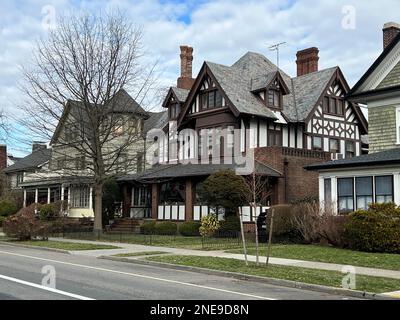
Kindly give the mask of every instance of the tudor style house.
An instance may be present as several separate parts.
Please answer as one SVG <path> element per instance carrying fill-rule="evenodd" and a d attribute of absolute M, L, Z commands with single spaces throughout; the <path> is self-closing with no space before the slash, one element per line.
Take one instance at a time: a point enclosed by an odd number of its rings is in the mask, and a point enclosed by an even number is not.
<path fill-rule="evenodd" d="M 79 129 L 85 125 L 78 122 L 83 117 L 79 116 L 81 106 L 78 102 L 68 101 L 50 143 L 50 148 L 34 146 L 32 153 L 4 171 L 11 182 L 11 187 L 23 189 L 24 195 L 24 207 L 34 203 L 52 203 L 62 200 L 66 205 L 66 215 L 71 218 L 94 217 L 93 204 L 92 172 L 90 168 L 90 161 L 73 145 L 85 139 L 82 135 L 88 134 L 87 130 Z M 113 138 L 102 146 L 114 150 L 114 144 L 132 142 L 125 150 L 125 154 L 115 155 L 111 154 L 109 158 L 105 158 L 105 164 L 112 166 L 113 174 L 118 175 L 138 172 L 146 169 L 145 154 L 146 150 L 145 137 L 146 130 L 157 127 L 165 116 L 165 112 L 157 113 L 147 113 L 125 90 L 121 89 L 112 100 L 112 112 L 109 116 L 124 120 L 112 122 L 116 124 L 112 131 Z M 104 151 L 105 155 L 112 153 Z M 115 160 L 115 164 L 108 163 Z"/>
<path fill-rule="evenodd" d="M 332 159 L 350 158 L 362 154 L 362 135 L 367 134 L 367 123 L 358 105 L 344 98 L 350 89 L 339 67 L 335 67 L 322 70 L 318 69 L 318 48 L 311 48 L 297 52 L 297 76 L 292 78 L 261 54 L 248 52 L 232 65 L 227 66 L 210 62 L 204 62 L 196 78 L 192 78 L 193 48 L 186 46 L 181 46 L 181 76 L 177 82 L 177 87 L 171 87 L 162 105 L 167 109 L 169 118 L 164 127 L 164 135 L 158 138 L 159 150 L 155 153 L 157 165 L 139 174 L 128 175 L 120 179 L 124 191 L 124 216 L 162 220 L 198 220 L 212 210 L 201 202 L 196 192 L 206 177 L 218 170 L 227 168 L 236 169 L 235 164 L 226 159 L 233 149 L 242 156 L 254 151 L 255 157 L 255 170 L 266 178 L 266 191 L 270 194 L 264 202 L 259 204 L 260 210 L 269 205 L 289 202 L 304 197 L 318 194 L 318 181 L 316 173 L 304 171 L 303 166 Z M 244 220 L 250 222 L 259 212 L 253 213 L 248 206 Z M 240 132 L 237 139 L 236 131 Z"/>
<path fill-rule="evenodd" d="M 384 49 L 382 53 L 352 89 L 348 95 L 349 101 L 367 104 L 368 108 L 369 128 L 369 140 L 370 154 L 357 157 L 308 166 L 308 170 L 319 171 L 319 197 L 323 206 L 328 205 L 334 208 L 335 212 L 345 213 L 360 209 L 366 209 L 370 203 L 393 202 L 400 206 L 400 58 L 400 24 L 391 22 L 385 24 L 383 30 L 383 39 Z"/>

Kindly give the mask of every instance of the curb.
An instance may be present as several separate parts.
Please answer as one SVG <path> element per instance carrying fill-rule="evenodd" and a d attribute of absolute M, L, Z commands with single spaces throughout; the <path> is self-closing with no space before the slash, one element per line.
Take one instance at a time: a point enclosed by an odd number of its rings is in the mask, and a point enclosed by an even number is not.
<path fill-rule="evenodd" d="M 2 241 L 0 241 L 0 244 L 2 244 L 17 247 L 33 249 L 45 251 L 55 252 L 60 253 L 66 254 L 70 254 L 70 252 L 66 250 L 53 248 L 42 247 L 29 245 L 23 244 L 13 243 Z"/>
<path fill-rule="evenodd" d="M 128 263 L 144 265 L 159 267 L 173 269 L 184 271 L 190 271 L 210 275 L 230 277 L 236 279 L 268 284 L 298 289 L 302 289 L 337 295 L 347 296 L 357 298 L 375 300 L 399 300 L 398 298 L 394 298 L 386 295 L 360 291 L 337 288 L 321 285 L 298 282 L 289 280 L 264 277 L 257 276 L 225 271 L 221 271 L 204 268 L 157 262 L 129 258 L 108 256 L 100 256 L 99 259 L 102 259 L 120 262 L 128 262 Z"/>

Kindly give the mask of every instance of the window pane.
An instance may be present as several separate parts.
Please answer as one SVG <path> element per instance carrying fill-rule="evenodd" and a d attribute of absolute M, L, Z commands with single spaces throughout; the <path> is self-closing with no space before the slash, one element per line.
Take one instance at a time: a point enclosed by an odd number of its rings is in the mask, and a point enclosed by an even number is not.
<path fill-rule="evenodd" d="M 337 113 L 341 115 L 344 113 L 344 102 L 345 101 L 341 100 L 336 101 L 338 102 L 337 107 Z"/>
<path fill-rule="evenodd" d="M 356 178 L 356 195 L 361 196 L 370 196 L 372 197 L 373 192 L 372 181 L 372 177 L 358 177 L 360 178 Z"/>
<path fill-rule="evenodd" d="M 216 91 L 215 94 L 215 107 L 221 107 L 222 105 L 222 96 L 220 92 L 218 91 Z"/>
<path fill-rule="evenodd" d="M 331 201 L 331 180 L 329 177 L 328 179 L 324 179 L 324 193 L 325 203 L 330 203 Z"/>
<path fill-rule="evenodd" d="M 272 90 L 269 90 L 268 93 L 268 102 L 269 106 L 273 106 L 274 102 L 274 95 Z"/>
<path fill-rule="evenodd" d="M 208 93 L 208 107 L 210 108 L 214 108 L 215 106 L 215 91 L 212 91 Z"/>
<path fill-rule="evenodd" d="M 280 101 L 279 97 L 279 93 L 278 91 L 274 91 L 274 107 L 278 108 L 279 106 L 279 101 Z"/>
<path fill-rule="evenodd" d="M 353 196 L 353 178 L 340 178 L 342 179 L 338 179 L 338 195 L 341 196 Z"/>
<path fill-rule="evenodd" d="M 327 113 L 329 112 L 329 97 L 324 97 L 323 110 L 326 114 Z"/>
<path fill-rule="evenodd" d="M 330 151 L 332 152 L 336 152 L 336 153 L 340 152 L 339 145 L 339 140 L 335 139 L 330 139 L 329 141 Z"/>
<path fill-rule="evenodd" d="M 364 210 L 368 209 L 369 204 L 373 202 L 372 197 L 373 196 L 359 196 L 361 197 L 357 197 L 357 209 L 364 209 Z"/>
<path fill-rule="evenodd" d="M 336 114 L 336 100 L 335 98 L 331 98 L 330 101 L 330 108 L 329 112 L 335 114 Z"/>
<path fill-rule="evenodd" d="M 322 138 L 320 137 L 313 137 L 313 145 L 314 149 L 322 149 Z"/>
<path fill-rule="evenodd" d="M 203 93 L 200 95 L 201 105 L 202 109 L 207 109 L 207 105 L 208 101 L 207 102 L 208 97 L 207 93 Z"/>
<path fill-rule="evenodd" d="M 391 176 L 380 176 L 382 177 L 377 177 L 375 178 L 376 188 L 376 194 L 377 196 L 382 195 L 389 195 L 389 196 L 393 194 L 393 177 Z"/>

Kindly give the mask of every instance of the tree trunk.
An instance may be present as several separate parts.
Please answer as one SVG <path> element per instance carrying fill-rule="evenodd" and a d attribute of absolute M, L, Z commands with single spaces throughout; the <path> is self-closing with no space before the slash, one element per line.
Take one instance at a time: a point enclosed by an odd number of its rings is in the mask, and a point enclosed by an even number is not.
<path fill-rule="evenodd" d="M 102 222 L 102 205 L 103 187 L 103 183 L 100 183 L 96 182 L 94 187 L 95 191 L 95 195 L 94 216 L 94 232 L 97 233 L 101 233 L 103 229 Z"/>
<path fill-rule="evenodd" d="M 239 215 L 241 231 L 241 235 L 242 239 L 243 249 L 245 259 L 245 263 L 247 267 L 248 266 L 247 251 L 245 238 L 244 231 L 242 215 L 242 210 L 243 209 L 239 208 Z"/>

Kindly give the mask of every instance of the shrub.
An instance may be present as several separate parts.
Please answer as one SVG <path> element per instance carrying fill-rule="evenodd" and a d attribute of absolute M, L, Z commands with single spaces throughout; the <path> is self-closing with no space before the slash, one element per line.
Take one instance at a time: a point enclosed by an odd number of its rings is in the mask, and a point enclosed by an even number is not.
<path fill-rule="evenodd" d="M 58 213 L 56 210 L 56 205 L 53 203 L 49 204 L 45 204 L 40 207 L 39 216 L 40 219 L 43 220 L 48 220 L 51 218 L 52 218 L 59 214 Z"/>
<path fill-rule="evenodd" d="M 321 239 L 320 229 L 321 221 L 321 215 L 320 206 L 318 202 L 300 202 L 292 207 L 291 223 L 293 227 L 294 232 L 298 233 L 302 237 L 303 242 L 308 243 L 312 243 L 319 242 Z"/>
<path fill-rule="evenodd" d="M 155 230 L 156 221 L 145 221 L 140 227 L 140 232 L 143 234 L 153 234 Z"/>
<path fill-rule="evenodd" d="M 14 201 L 8 199 L 0 201 L 0 216 L 8 216 L 14 214 L 18 211 L 18 209 Z"/>
<path fill-rule="evenodd" d="M 3 229 L 7 236 L 11 237 L 15 237 L 21 240 L 29 240 L 33 237 L 40 236 L 46 238 L 51 228 L 51 224 L 46 222 L 41 221 L 36 217 L 35 212 L 35 203 L 30 206 L 22 209 L 17 213 L 7 218 L 3 223 Z"/>
<path fill-rule="evenodd" d="M 223 232 L 238 232 L 241 230 L 240 225 L 240 220 L 238 216 L 236 215 L 227 215 L 225 218 L 225 220 L 220 222 L 220 227 L 218 230 L 218 231 Z"/>
<path fill-rule="evenodd" d="M 211 214 L 206 216 L 202 217 L 201 221 L 201 225 L 199 229 L 200 234 L 202 237 L 211 236 L 220 228 L 220 224 L 215 215 Z"/>
<path fill-rule="evenodd" d="M 199 222 L 191 221 L 187 221 L 189 222 L 184 222 L 179 225 L 179 233 L 184 236 L 199 236 L 200 234 L 199 229 L 201 225 Z"/>
<path fill-rule="evenodd" d="M 320 237 L 328 243 L 333 246 L 340 247 L 346 247 L 347 243 L 344 234 L 344 229 L 349 217 L 345 215 L 341 215 L 337 216 L 333 214 L 330 210 L 329 212 L 324 212 L 320 218 L 319 229 L 319 233 Z"/>
<path fill-rule="evenodd" d="M 156 224 L 154 230 L 155 234 L 162 235 L 175 235 L 177 232 L 177 224 L 173 222 L 169 221 L 164 221 L 166 222 L 161 222 Z"/>
<path fill-rule="evenodd" d="M 400 208 L 393 203 L 387 204 L 371 204 L 368 210 L 359 210 L 349 215 L 349 220 L 345 225 L 345 229 L 344 234 L 350 248 L 356 250 L 372 252 L 400 253 Z"/>

